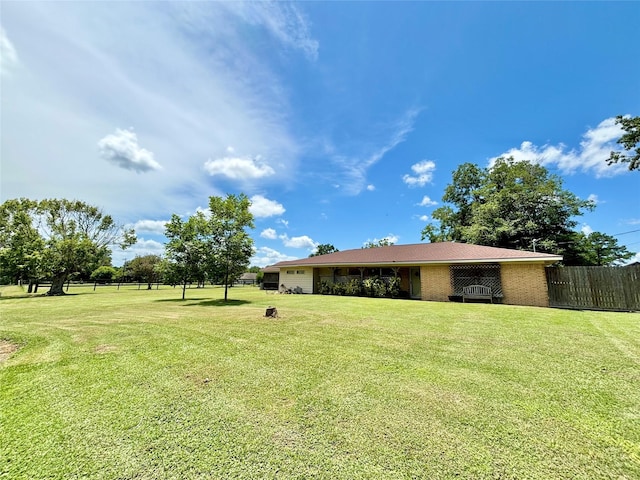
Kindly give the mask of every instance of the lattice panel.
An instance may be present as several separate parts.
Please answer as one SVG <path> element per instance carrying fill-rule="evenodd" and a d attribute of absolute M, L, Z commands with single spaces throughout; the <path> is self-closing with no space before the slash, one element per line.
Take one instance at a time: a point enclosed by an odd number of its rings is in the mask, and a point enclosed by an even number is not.
<path fill-rule="evenodd" d="M 494 296 L 503 296 L 501 281 L 500 264 L 477 264 L 475 265 L 450 265 L 451 283 L 454 295 L 461 296 L 464 287 L 472 285 L 482 285 L 490 287 Z"/>

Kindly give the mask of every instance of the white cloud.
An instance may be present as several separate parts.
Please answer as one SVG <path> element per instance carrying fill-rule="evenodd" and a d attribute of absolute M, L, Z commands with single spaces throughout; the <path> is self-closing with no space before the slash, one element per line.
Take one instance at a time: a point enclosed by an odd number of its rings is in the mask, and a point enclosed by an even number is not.
<path fill-rule="evenodd" d="M 13 43 L 9 39 L 4 29 L 0 26 L 0 75 L 9 74 L 19 63 L 18 55 Z"/>
<path fill-rule="evenodd" d="M 370 185 L 367 185 L 366 189 L 369 191 L 373 191 L 375 190 L 375 186 L 372 184 L 368 184 Z"/>
<path fill-rule="evenodd" d="M 296 257 L 290 256 L 277 251 L 268 247 L 259 247 L 256 251 L 250 260 L 250 264 L 255 266 L 264 267 L 281 261 L 294 260 L 298 258 Z"/>
<path fill-rule="evenodd" d="M 632 258 L 625 262 L 625 264 L 630 264 L 638 262 L 640 262 L 640 252 L 638 252 Z"/>
<path fill-rule="evenodd" d="M 136 233 L 142 232 L 158 234 L 164 235 L 165 231 L 165 226 L 167 223 L 167 221 L 155 220 L 138 220 L 133 226 Z"/>
<path fill-rule="evenodd" d="M 415 121 L 419 113 L 418 109 L 413 108 L 405 112 L 403 116 L 390 127 L 386 128 L 387 132 L 377 133 L 376 138 L 385 135 L 389 136 L 389 140 L 383 145 L 378 147 L 364 146 L 360 144 L 356 146 L 358 153 L 354 155 L 342 155 L 334 154 L 332 160 L 343 168 L 348 178 L 346 182 L 338 182 L 334 183 L 334 188 L 343 188 L 344 184 L 345 191 L 350 194 L 359 194 L 366 186 L 366 176 L 368 169 L 381 160 L 386 154 L 405 141 L 410 132 L 412 132 Z M 367 156 L 359 153 L 364 150 L 374 151 Z"/>
<path fill-rule="evenodd" d="M 290 222 L 284 219 L 278 219 L 278 223 L 282 224 L 285 228 L 288 228 Z"/>
<path fill-rule="evenodd" d="M 226 7 L 243 17 L 247 22 L 264 26 L 272 35 L 285 45 L 300 50 L 311 60 L 317 60 L 319 44 L 311 35 L 309 22 L 299 9 L 293 4 L 281 2 L 230 2 Z"/>
<path fill-rule="evenodd" d="M 422 222 L 427 222 L 429 220 L 429 216 L 425 215 L 423 215 L 419 217 L 419 220 L 424 221 Z"/>
<path fill-rule="evenodd" d="M 594 202 L 592 203 L 597 204 L 604 203 L 599 200 L 598 195 L 594 194 L 590 194 L 587 199 L 589 201 Z"/>
<path fill-rule="evenodd" d="M 418 206 L 422 206 L 427 207 L 434 206 L 438 204 L 438 202 L 431 200 L 429 196 L 424 196 L 422 200 L 418 205 Z"/>
<path fill-rule="evenodd" d="M 153 153 L 139 146 L 136 133 L 130 130 L 120 129 L 116 129 L 115 133 L 106 136 L 98 142 L 101 157 L 110 162 L 122 168 L 135 171 L 139 173 L 154 170 L 158 170 L 162 168 L 160 164 L 155 161 Z"/>
<path fill-rule="evenodd" d="M 125 250 L 118 248 L 112 248 L 112 263 L 116 266 L 121 266 L 125 260 L 131 260 L 138 256 L 153 255 L 164 256 L 164 244 L 153 240 L 146 240 L 143 238 L 138 238 L 138 242 Z"/>
<path fill-rule="evenodd" d="M 581 228 L 581 232 L 588 236 L 589 235 L 592 233 L 593 233 L 593 229 L 587 224 L 583 224 Z"/>
<path fill-rule="evenodd" d="M 263 218 L 281 215 L 286 211 L 283 205 L 274 200 L 270 200 L 260 195 L 255 195 L 250 198 L 251 204 L 249 211 L 257 218 Z"/>
<path fill-rule="evenodd" d="M 277 233 L 274 229 L 270 228 L 267 228 L 260 233 L 260 237 L 273 240 L 277 238 Z"/>
<path fill-rule="evenodd" d="M 499 157 L 512 157 L 518 161 L 530 161 L 546 166 L 555 166 L 567 175 L 579 171 L 587 173 L 592 172 L 597 178 L 604 177 L 609 177 L 629 171 L 625 164 L 616 164 L 609 166 L 606 160 L 609 156 L 611 151 L 620 151 L 620 147 L 616 142 L 623 132 L 620 126 L 615 124 L 615 118 L 604 119 L 597 127 L 588 129 L 582 137 L 579 149 L 574 149 L 567 151 L 565 144 L 536 146 L 531 141 L 523 141 L 519 148 L 513 148 L 502 154 L 489 160 L 489 166 L 492 166 Z"/>
<path fill-rule="evenodd" d="M 311 238 L 305 235 L 296 237 L 289 238 L 285 233 L 279 237 L 283 242 L 286 247 L 295 248 L 307 248 L 311 250 L 315 249 L 319 243 L 313 241 Z"/>
<path fill-rule="evenodd" d="M 4 179 L 2 197 L 72 197 L 103 206 L 109 213 L 131 224 L 140 218 L 164 218 L 168 204 L 174 212 L 189 212 L 208 195 L 224 195 L 202 169 L 206 159 L 243 157 L 245 152 L 262 154 L 265 159 L 278 159 L 267 168 L 257 160 L 253 166 L 267 174 L 272 168 L 278 174 L 265 179 L 287 185 L 298 173 L 300 139 L 291 132 L 294 119 L 287 80 L 273 64 L 292 52 L 294 45 L 267 25 L 268 14 L 249 19 L 225 2 L 164 2 L 160 9 L 147 2 L 73 2 L 28 4 L 24 2 L 2 3 L 2 25 L 11 41 L 3 43 L 2 62 L 17 58 L 21 66 L 2 79 L 2 175 Z M 116 129 L 136 125 L 138 148 L 144 147 L 163 168 L 154 175 L 130 175 L 131 171 L 100 160 L 87 169 L 87 159 L 99 157 L 95 143 Z M 117 152 L 109 152 L 109 160 L 122 160 L 124 166 L 143 171 L 154 163 L 131 164 L 132 157 L 119 158 Z M 276 2 L 269 6 L 275 16 L 282 6 Z M 278 23 L 284 32 L 295 27 Z M 52 154 L 60 160 L 51 163 Z M 236 147 L 240 153 L 226 149 Z"/>
<path fill-rule="evenodd" d="M 204 164 L 204 168 L 207 173 L 212 176 L 219 175 L 225 176 L 234 180 L 248 180 L 261 178 L 273 175 L 275 172 L 271 166 L 260 161 L 260 157 L 255 158 L 245 157 L 226 157 L 213 160 L 209 160 Z"/>
<path fill-rule="evenodd" d="M 375 244 L 381 241 L 385 241 L 391 244 L 396 244 L 399 240 L 400 237 L 396 235 L 390 233 L 390 234 L 386 236 L 381 238 L 382 239 L 375 238 L 372 240 L 368 240 L 362 245 L 365 245 L 371 243 Z"/>
<path fill-rule="evenodd" d="M 403 181 L 411 187 L 422 186 L 432 181 L 433 173 L 436 167 L 435 162 L 428 160 L 424 160 L 411 166 L 411 170 L 414 172 L 414 176 L 407 174 L 403 175 Z"/>

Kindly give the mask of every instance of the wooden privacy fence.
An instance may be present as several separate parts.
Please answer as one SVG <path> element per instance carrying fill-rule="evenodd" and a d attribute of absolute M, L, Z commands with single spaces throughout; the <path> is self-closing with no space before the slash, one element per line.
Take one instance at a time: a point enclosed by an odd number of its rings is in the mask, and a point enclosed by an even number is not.
<path fill-rule="evenodd" d="M 550 307 L 604 310 L 629 311 L 640 311 L 640 266 L 629 266 L 627 267 L 547 267 L 546 272 Z"/>

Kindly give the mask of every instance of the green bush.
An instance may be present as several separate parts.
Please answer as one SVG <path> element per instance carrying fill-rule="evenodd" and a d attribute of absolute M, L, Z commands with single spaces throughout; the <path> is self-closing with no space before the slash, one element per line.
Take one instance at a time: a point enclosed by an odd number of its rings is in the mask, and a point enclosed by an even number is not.
<path fill-rule="evenodd" d="M 332 291 L 333 295 L 339 295 L 341 296 L 346 294 L 346 284 L 342 283 L 334 283 L 332 286 Z"/>
<path fill-rule="evenodd" d="M 387 284 L 387 296 L 391 298 L 396 298 L 399 296 L 400 290 L 400 278 L 398 277 L 392 277 L 388 279 Z"/>
<path fill-rule="evenodd" d="M 319 284 L 318 292 L 323 295 L 328 295 L 332 294 L 332 285 L 328 282 L 324 280 L 322 280 Z"/>
<path fill-rule="evenodd" d="M 351 279 L 345 286 L 345 294 L 351 296 L 358 296 L 362 295 L 362 281 L 359 279 Z"/>

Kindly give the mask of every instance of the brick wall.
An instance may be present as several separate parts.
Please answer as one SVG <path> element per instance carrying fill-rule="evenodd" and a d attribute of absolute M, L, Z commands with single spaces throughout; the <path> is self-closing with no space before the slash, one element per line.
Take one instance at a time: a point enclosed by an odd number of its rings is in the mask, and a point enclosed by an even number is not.
<path fill-rule="evenodd" d="M 548 307 L 549 304 L 545 268 L 543 264 L 539 263 L 503 263 L 501 266 L 501 279 L 504 296 L 503 303 L 508 304 L 538 306 Z"/>
<path fill-rule="evenodd" d="M 451 293 L 451 286 L 449 265 L 430 265 L 426 266 L 422 266 L 420 270 L 421 280 L 421 300 L 440 301 L 449 301 L 448 297 Z"/>

